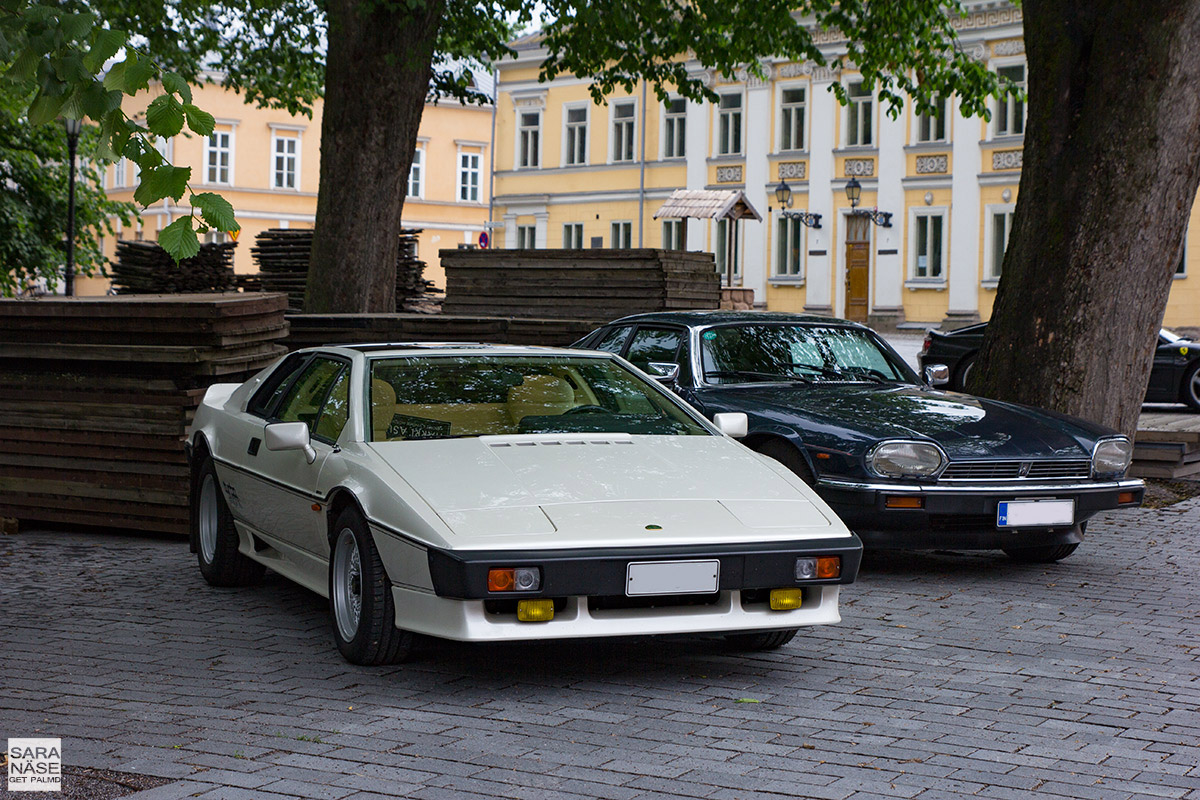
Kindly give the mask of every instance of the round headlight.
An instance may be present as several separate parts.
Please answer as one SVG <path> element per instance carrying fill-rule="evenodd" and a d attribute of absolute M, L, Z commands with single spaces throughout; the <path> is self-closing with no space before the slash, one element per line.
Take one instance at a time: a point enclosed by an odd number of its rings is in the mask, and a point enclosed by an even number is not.
<path fill-rule="evenodd" d="M 1093 452 L 1092 465 L 1093 473 L 1097 475 L 1122 475 L 1131 464 L 1133 449 L 1132 443 L 1126 438 L 1122 437 L 1103 440 L 1097 444 Z"/>
<path fill-rule="evenodd" d="M 941 450 L 936 445 L 920 442 L 899 441 L 883 443 L 876 447 L 869 459 L 870 466 L 877 474 L 889 477 L 927 477 L 936 473 L 945 461 Z"/>

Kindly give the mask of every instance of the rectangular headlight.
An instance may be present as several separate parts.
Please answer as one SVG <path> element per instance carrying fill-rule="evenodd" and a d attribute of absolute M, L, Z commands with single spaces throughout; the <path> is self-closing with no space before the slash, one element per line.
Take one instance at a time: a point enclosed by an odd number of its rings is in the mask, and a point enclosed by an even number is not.
<path fill-rule="evenodd" d="M 935 444 L 913 441 L 894 441 L 880 443 L 872 452 L 869 458 L 869 464 L 873 471 L 880 475 L 888 477 L 927 477 L 936 473 L 942 465 L 944 460 L 941 450 Z"/>

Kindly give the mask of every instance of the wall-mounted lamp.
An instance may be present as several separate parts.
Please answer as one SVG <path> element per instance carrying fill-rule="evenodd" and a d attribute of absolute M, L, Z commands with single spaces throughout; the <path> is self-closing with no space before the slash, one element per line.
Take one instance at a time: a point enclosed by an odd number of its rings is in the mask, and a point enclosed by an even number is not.
<path fill-rule="evenodd" d="M 777 187 L 775 191 L 775 196 L 781 207 L 780 214 L 785 218 L 798 220 L 804 225 L 816 229 L 821 229 L 821 214 L 817 213 L 788 211 L 783 209 L 790 208 L 792 204 L 792 191 L 784 179 Z"/>
<path fill-rule="evenodd" d="M 860 201 L 862 188 L 856 177 L 851 177 L 845 188 L 846 196 L 852 207 L 851 215 L 866 217 L 879 226 L 885 228 L 891 227 L 892 212 L 881 212 L 877 208 L 869 209 L 858 209 L 857 207 Z"/>

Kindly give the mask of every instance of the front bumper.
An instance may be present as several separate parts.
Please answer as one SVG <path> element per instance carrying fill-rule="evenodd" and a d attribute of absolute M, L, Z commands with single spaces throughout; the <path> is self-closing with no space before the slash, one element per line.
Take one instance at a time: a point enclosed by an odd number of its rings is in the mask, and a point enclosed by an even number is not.
<path fill-rule="evenodd" d="M 1092 481 L 1064 484 L 1022 482 L 960 485 L 929 485 L 821 479 L 815 487 L 821 496 L 868 547 L 918 549 L 936 547 L 979 549 L 1038 546 L 1073 543 L 1083 540 L 1079 525 L 1103 510 L 1141 505 L 1145 485 L 1140 480 Z M 997 503 L 1022 499 L 1070 499 L 1075 501 L 1075 518 L 1073 525 L 1047 528 L 997 528 Z M 921 508 L 888 508 L 887 500 L 894 497 L 920 498 Z M 1133 496 L 1127 503 L 1119 501 L 1123 492 Z"/>

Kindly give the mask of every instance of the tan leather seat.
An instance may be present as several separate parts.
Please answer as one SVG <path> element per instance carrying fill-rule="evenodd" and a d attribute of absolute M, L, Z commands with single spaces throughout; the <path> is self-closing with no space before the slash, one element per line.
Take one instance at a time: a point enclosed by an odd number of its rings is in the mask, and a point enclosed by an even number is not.
<path fill-rule="evenodd" d="M 387 431 L 395 414 L 396 400 L 395 390 L 388 382 L 378 378 L 373 378 L 371 385 L 371 426 L 373 433 L 372 441 L 385 441 L 387 437 Z"/>
<path fill-rule="evenodd" d="M 530 375 L 524 377 L 522 384 L 509 389 L 507 397 L 507 410 L 514 424 L 518 424 L 525 416 L 560 415 L 574 405 L 574 391 L 567 382 L 557 377 L 546 375 Z"/>

